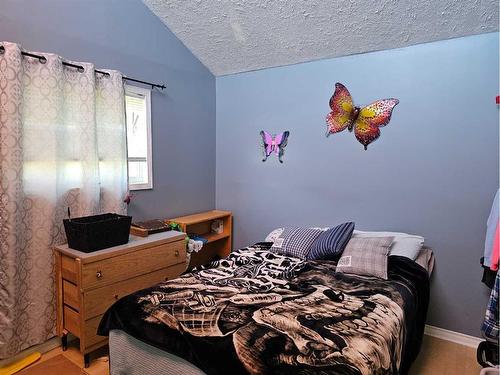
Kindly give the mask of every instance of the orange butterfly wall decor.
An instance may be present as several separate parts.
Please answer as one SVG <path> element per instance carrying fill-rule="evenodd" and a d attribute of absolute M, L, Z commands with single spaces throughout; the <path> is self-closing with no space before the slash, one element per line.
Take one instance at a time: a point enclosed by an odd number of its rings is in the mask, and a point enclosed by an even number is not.
<path fill-rule="evenodd" d="M 363 145 L 366 151 L 369 144 L 377 139 L 380 135 L 380 128 L 388 124 L 391 118 L 392 112 L 394 108 L 400 101 L 394 98 L 378 100 L 367 106 L 361 108 L 354 105 L 351 95 L 345 86 L 340 83 L 335 83 L 335 91 L 329 103 L 331 111 L 326 117 L 327 129 L 326 137 L 331 134 L 343 131 L 347 128 L 350 132 L 354 129 L 356 139 Z"/>

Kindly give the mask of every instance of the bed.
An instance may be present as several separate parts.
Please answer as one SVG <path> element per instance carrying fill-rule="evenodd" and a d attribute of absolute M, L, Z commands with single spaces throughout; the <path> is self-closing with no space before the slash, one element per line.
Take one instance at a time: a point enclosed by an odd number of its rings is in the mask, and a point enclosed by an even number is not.
<path fill-rule="evenodd" d="M 269 243 L 260 243 L 233 252 L 229 257 L 199 268 L 180 277 L 137 292 L 118 301 L 104 315 L 98 330 L 99 335 L 109 335 L 111 374 L 261 374 L 405 374 L 420 350 L 429 299 L 429 273 L 424 267 L 431 257 L 421 260 L 422 265 L 406 257 L 390 256 L 388 264 L 388 280 L 335 272 L 336 261 L 306 261 L 269 252 Z"/>

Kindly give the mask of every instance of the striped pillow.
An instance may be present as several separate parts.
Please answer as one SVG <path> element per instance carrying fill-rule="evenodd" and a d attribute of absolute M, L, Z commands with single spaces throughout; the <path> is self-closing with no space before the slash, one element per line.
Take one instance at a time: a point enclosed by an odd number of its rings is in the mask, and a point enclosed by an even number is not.
<path fill-rule="evenodd" d="M 319 229 L 315 229 L 296 227 L 292 227 L 288 228 L 285 228 L 278 238 L 276 238 L 270 250 L 270 251 L 284 255 L 304 259 L 306 259 L 308 253 L 311 246 L 318 237 L 323 231 Z"/>
<path fill-rule="evenodd" d="M 355 224 L 352 222 L 346 222 L 330 229 L 322 233 L 321 234 L 312 245 L 307 257 L 308 260 L 323 259 L 334 259 L 339 257 L 350 239 L 354 229 Z"/>

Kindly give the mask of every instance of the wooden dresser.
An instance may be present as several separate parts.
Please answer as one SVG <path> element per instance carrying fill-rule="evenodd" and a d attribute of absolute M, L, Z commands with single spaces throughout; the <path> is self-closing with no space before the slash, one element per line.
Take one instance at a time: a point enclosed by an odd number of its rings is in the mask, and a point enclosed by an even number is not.
<path fill-rule="evenodd" d="M 57 303 L 57 333 L 62 339 L 64 351 L 67 346 L 67 334 L 71 333 L 80 339 L 80 350 L 84 356 L 85 366 L 89 364 L 89 353 L 102 346 L 107 344 L 107 337 L 96 335 L 96 330 L 105 311 L 116 301 L 126 295 L 180 275 L 186 269 L 186 256 L 185 233 L 169 231 L 144 237 L 131 236 L 128 244 L 118 246 L 89 253 L 80 252 L 63 245 L 55 248 Z"/>

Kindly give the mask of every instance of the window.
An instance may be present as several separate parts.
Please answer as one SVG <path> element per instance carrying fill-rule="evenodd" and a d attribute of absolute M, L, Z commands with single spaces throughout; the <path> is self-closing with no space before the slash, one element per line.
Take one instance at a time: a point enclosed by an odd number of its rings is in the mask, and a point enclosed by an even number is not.
<path fill-rule="evenodd" d="M 125 90 L 127 133 L 128 165 L 129 181 L 129 190 L 152 189 L 153 185 L 152 178 L 152 161 L 151 138 L 151 94 L 150 90 L 133 86 L 126 85 Z"/>

